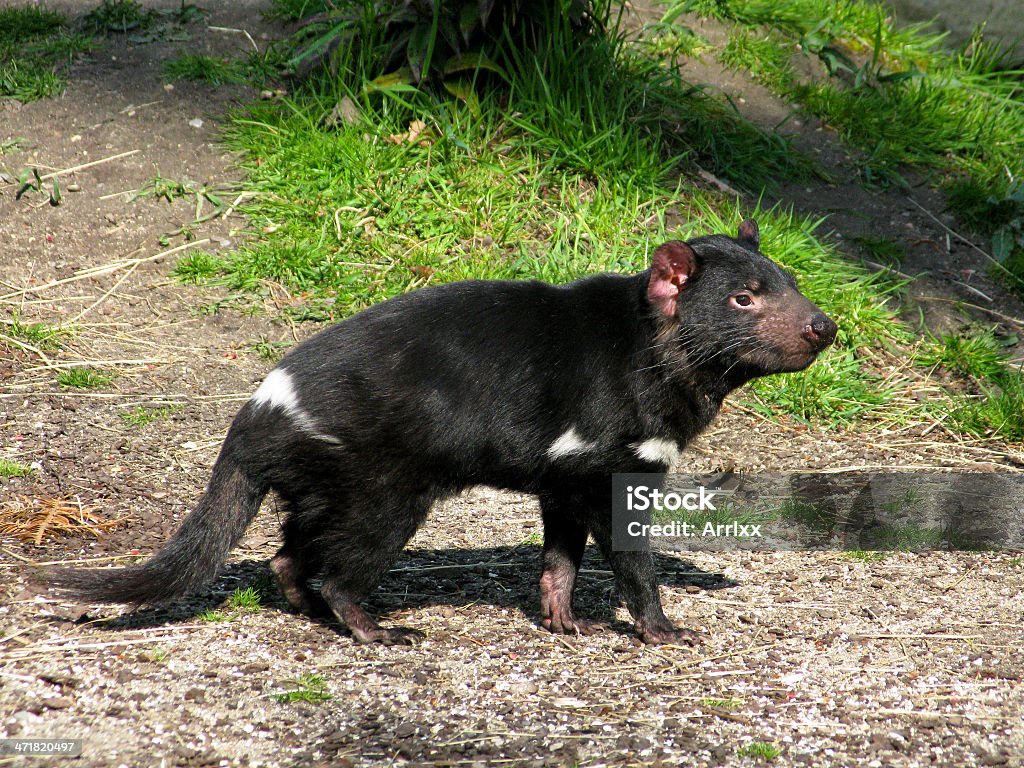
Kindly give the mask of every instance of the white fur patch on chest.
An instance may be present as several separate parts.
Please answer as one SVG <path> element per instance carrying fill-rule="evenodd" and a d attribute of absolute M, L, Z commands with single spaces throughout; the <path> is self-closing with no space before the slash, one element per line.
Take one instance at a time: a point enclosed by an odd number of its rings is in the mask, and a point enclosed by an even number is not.
<path fill-rule="evenodd" d="M 285 368 L 276 368 L 270 372 L 252 396 L 251 401 L 254 405 L 272 408 L 279 407 L 291 418 L 295 426 L 314 439 L 336 444 L 341 443 L 338 439 L 320 432 L 312 416 L 301 407 L 296 389 L 292 377 Z"/>
<path fill-rule="evenodd" d="M 575 429 L 575 427 L 570 427 L 549 446 L 546 452 L 547 456 L 551 459 L 557 459 L 566 456 L 582 453 L 592 450 L 596 447 L 596 443 L 584 440 Z"/>
<path fill-rule="evenodd" d="M 647 461 L 664 464 L 671 468 L 679 458 L 681 451 L 677 442 L 666 438 L 650 438 L 640 443 L 630 444 L 635 454 L 640 458 Z"/>

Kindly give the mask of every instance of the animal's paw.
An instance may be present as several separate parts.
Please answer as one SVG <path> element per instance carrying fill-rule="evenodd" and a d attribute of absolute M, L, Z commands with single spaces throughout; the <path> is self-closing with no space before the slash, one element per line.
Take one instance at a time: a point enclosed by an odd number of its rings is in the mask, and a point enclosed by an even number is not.
<path fill-rule="evenodd" d="M 601 632 L 606 628 L 603 623 L 581 620 L 576 618 L 571 610 L 562 610 L 542 618 L 542 625 L 553 633 L 560 634 L 589 636 Z"/>
<path fill-rule="evenodd" d="M 663 644 L 697 646 L 702 642 L 701 636 L 692 630 L 675 628 L 671 624 L 648 627 L 638 625 L 637 630 L 643 642 L 649 644 Z"/>

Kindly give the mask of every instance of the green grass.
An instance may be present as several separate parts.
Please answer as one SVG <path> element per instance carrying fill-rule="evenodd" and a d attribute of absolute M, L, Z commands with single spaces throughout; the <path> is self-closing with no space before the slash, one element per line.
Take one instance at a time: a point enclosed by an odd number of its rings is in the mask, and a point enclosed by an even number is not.
<path fill-rule="evenodd" d="M 698 703 L 698 706 L 705 708 L 718 709 L 730 711 L 738 709 L 743 705 L 744 701 L 734 698 L 709 698 L 702 698 Z"/>
<path fill-rule="evenodd" d="M 26 103 L 59 95 L 65 88 L 63 71 L 76 54 L 94 48 L 91 38 L 68 30 L 65 16 L 44 6 L 25 4 L 0 10 L 0 99 L 11 99 Z"/>
<path fill-rule="evenodd" d="M 170 649 L 164 648 L 156 648 L 144 651 L 139 654 L 139 659 L 145 661 L 156 664 L 163 664 L 169 661 L 171 654 Z"/>
<path fill-rule="evenodd" d="M 885 267 L 898 268 L 907 255 L 905 246 L 901 243 L 890 238 L 869 236 L 860 236 L 852 239 L 864 249 L 873 260 Z"/>
<path fill-rule="evenodd" d="M 738 28 L 733 33 L 719 55 L 721 62 L 730 68 L 746 71 L 753 77 L 766 85 L 782 90 L 788 87 L 792 78 L 790 63 L 793 54 L 792 47 L 787 45 L 776 36 L 769 34 L 761 34 L 745 28 Z"/>
<path fill-rule="evenodd" d="M 198 614 L 197 619 L 200 621 L 211 623 L 215 623 L 231 621 L 233 617 L 231 614 L 217 609 L 210 609 Z"/>
<path fill-rule="evenodd" d="M 965 433 L 985 438 L 995 437 L 1017 442 L 1024 441 L 1024 378 L 1018 370 L 1006 375 L 1001 382 L 988 384 L 982 387 L 982 394 L 957 398 L 949 415 L 951 424 Z"/>
<path fill-rule="evenodd" d="M 991 546 L 961 535 L 954 531 L 907 524 L 903 525 L 882 525 L 864 532 L 861 542 L 868 544 L 872 550 L 914 552 L 937 549 L 946 549 L 974 551 L 991 550 Z"/>
<path fill-rule="evenodd" d="M 221 196 L 228 187 L 224 185 L 206 186 L 189 181 L 167 178 L 158 173 L 136 190 L 130 201 L 146 198 L 160 199 L 172 204 L 179 200 L 189 200 L 194 207 L 194 212 L 192 220 L 170 233 L 163 235 L 160 240 L 162 245 L 167 245 L 170 237 L 181 235 L 187 240 L 192 239 L 196 227 L 222 215 L 227 207 Z"/>
<path fill-rule="evenodd" d="M 831 530 L 836 522 L 835 518 L 822 510 L 819 505 L 793 498 L 786 499 L 767 512 L 773 516 L 805 525 L 818 530 Z"/>
<path fill-rule="evenodd" d="M 1019 365 L 1012 365 L 1005 348 L 1013 339 L 1002 340 L 992 328 L 979 331 L 947 335 L 924 346 L 918 352 L 918 362 L 933 369 L 941 368 L 969 379 L 975 392 L 956 395 L 947 407 L 949 423 L 963 433 L 980 437 L 997 437 L 1013 441 L 1024 441 L 1024 378 Z"/>
<path fill-rule="evenodd" d="M 648 24 L 645 28 L 642 43 L 655 59 L 670 61 L 676 68 L 684 60 L 690 58 L 700 58 L 703 53 L 712 49 L 708 40 L 690 28 L 678 24 L 656 23 Z"/>
<path fill-rule="evenodd" d="M 994 269 L 1016 287 L 1024 291 L 1024 101 L 1021 97 L 1021 70 L 1011 54 L 977 37 L 961 51 L 947 51 L 939 36 L 926 32 L 922 26 L 894 26 L 888 9 L 880 3 L 851 1 L 838 4 L 817 0 L 684 0 L 669 12 L 668 19 L 688 10 L 734 23 L 729 41 L 718 54 L 725 65 L 751 72 L 754 77 L 833 126 L 845 138 L 869 154 L 863 172 L 865 180 L 878 183 L 903 183 L 899 168 L 906 163 L 933 174 L 932 182 L 948 191 L 952 209 L 970 225 L 993 235 Z M 795 59 L 806 55 L 821 63 L 824 77 L 809 79 L 798 74 Z"/>
<path fill-rule="evenodd" d="M 192 249 L 185 255 L 181 257 L 175 266 L 173 272 L 183 283 L 197 283 L 213 279 L 225 271 L 225 260 L 203 249 Z"/>
<path fill-rule="evenodd" d="M 11 155 L 24 150 L 28 142 L 23 138 L 9 138 L 0 140 L 0 157 Z"/>
<path fill-rule="evenodd" d="M 31 474 L 33 470 L 31 466 L 22 463 L 14 460 L 4 459 L 0 459 L 0 477 L 10 478 L 17 477 L 25 477 Z"/>
<path fill-rule="evenodd" d="M 136 0 L 101 0 L 100 4 L 86 14 L 83 21 L 87 29 L 94 33 L 103 34 L 114 32 L 125 34 L 132 32 L 144 31 L 154 24 L 158 16 L 157 12 L 145 8 Z"/>
<path fill-rule="evenodd" d="M 761 379 L 752 384 L 750 391 L 754 399 L 745 401 L 751 408 L 768 416 L 781 411 L 802 422 L 838 426 L 849 425 L 873 413 L 878 413 L 891 401 L 900 387 L 896 382 L 890 382 L 865 367 L 852 349 L 826 354 L 808 370 L 797 375 Z"/>
<path fill-rule="evenodd" d="M 107 385 L 113 380 L 114 376 L 91 368 L 72 368 L 61 371 L 58 375 L 56 380 L 59 385 L 66 388 L 88 389 L 101 387 Z"/>
<path fill-rule="evenodd" d="M 24 103 L 28 103 L 34 101 L 59 95 L 63 92 L 64 82 L 55 72 L 47 70 L 36 71 L 31 65 L 27 66 L 17 61 L 12 61 L 0 66 L 0 98 L 9 98 Z"/>
<path fill-rule="evenodd" d="M 866 563 L 876 562 L 887 559 L 891 553 L 882 551 L 850 550 L 843 553 L 847 558 L 855 562 Z"/>
<path fill-rule="evenodd" d="M 121 414 L 121 417 L 126 426 L 137 428 L 143 427 L 154 422 L 165 420 L 172 414 L 180 410 L 182 406 L 176 405 L 169 405 L 165 406 L 139 406 L 127 412 Z"/>
<path fill-rule="evenodd" d="M 252 342 L 246 346 L 246 349 L 253 352 L 263 359 L 269 362 L 277 362 L 292 344 L 285 341 L 270 341 L 265 336 L 261 335 L 260 339 Z"/>
<path fill-rule="evenodd" d="M 314 13 L 321 12 L 326 8 L 324 0 L 271 0 L 269 9 L 264 14 L 267 19 L 283 19 L 291 21 L 296 21 Z"/>
<path fill-rule="evenodd" d="M 54 326 L 41 323 L 25 323 L 19 313 L 15 313 L 11 321 L 4 321 L 0 326 L 0 338 L 8 343 L 25 348 L 46 351 L 54 351 L 60 349 L 62 345 L 74 336 L 74 330 L 67 326 Z"/>
<path fill-rule="evenodd" d="M 172 203 L 179 199 L 195 195 L 197 190 L 192 182 L 166 178 L 158 174 L 144 183 L 132 196 L 131 200 L 146 198 L 160 199 Z"/>
<path fill-rule="evenodd" d="M 737 749 L 736 752 L 737 756 L 741 758 L 747 757 L 767 761 L 771 761 L 778 757 L 782 754 L 782 748 L 773 743 L 757 741 L 753 741 Z"/>
<path fill-rule="evenodd" d="M 923 347 L 918 353 L 918 363 L 931 367 L 941 367 L 947 370 L 982 381 L 999 379 L 1007 373 L 1008 354 L 993 328 L 950 334 Z"/>
<path fill-rule="evenodd" d="M 25 4 L 20 6 L 0 8 L 0 45 L 5 46 L 28 43 L 62 31 L 66 20 L 63 15 L 46 7 L 32 4 Z"/>
<path fill-rule="evenodd" d="M 224 609 L 210 609 L 198 615 L 198 620 L 206 622 L 226 622 L 231 621 L 244 614 L 259 612 L 262 608 L 263 590 L 258 587 L 248 587 L 246 588 L 236 588 L 227 598 Z"/>
<path fill-rule="evenodd" d="M 314 674 L 307 674 L 295 680 L 285 681 L 288 689 L 278 693 L 271 694 L 269 697 L 280 703 L 293 703 L 299 701 L 314 703 L 324 702 L 334 697 L 326 691 L 326 684 L 322 676 Z"/>
<path fill-rule="evenodd" d="M 236 589 L 229 597 L 227 603 L 229 608 L 237 613 L 247 613 L 260 611 L 262 607 L 261 603 L 262 599 L 261 591 L 254 587 L 248 587 L 244 589 Z"/>
<path fill-rule="evenodd" d="M 248 81 L 247 69 L 243 63 L 238 61 L 214 57 L 202 54 L 182 54 L 181 56 L 166 61 L 163 66 L 164 75 L 170 80 L 185 79 L 207 83 L 213 86 L 242 83 Z"/>

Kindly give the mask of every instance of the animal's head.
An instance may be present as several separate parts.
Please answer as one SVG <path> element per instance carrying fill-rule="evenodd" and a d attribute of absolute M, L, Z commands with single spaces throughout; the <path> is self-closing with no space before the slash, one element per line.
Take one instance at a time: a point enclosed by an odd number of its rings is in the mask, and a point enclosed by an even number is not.
<path fill-rule="evenodd" d="M 822 351 L 834 342 L 838 326 L 800 292 L 793 277 L 761 253 L 759 230 L 754 219 L 741 223 L 737 238 L 717 234 L 688 241 L 670 241 L 655 249 L 649 274 L 647 300 L 662 329 L 660 342 L 675 345 L 687 367 L 715 371 L 738 383 L 763 375 L 800 370 L 809 366 Z"/>

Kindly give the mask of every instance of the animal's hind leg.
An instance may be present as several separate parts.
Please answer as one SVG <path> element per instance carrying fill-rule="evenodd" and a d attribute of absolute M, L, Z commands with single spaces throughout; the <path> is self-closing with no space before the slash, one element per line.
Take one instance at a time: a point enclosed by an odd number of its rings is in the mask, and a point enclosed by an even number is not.
<path fill-rule="evenodd" d="M 378 583 L 425 517 L 430 508 L 430 499 L 407 500 L 392 498 L 356 500 L 347 510 L 340 510 L 328 520 L 329 529 L 317 536 L 323 553 L 324 577 L 321 595 L 336 617 L 348 627 L 356 641 L 363 643 L 401 644 L 410 645 L 423 635 L 418 630 L 401 627 L 381 627 L 359 604 Z"/>
<path fill-rule="evenodd" d="M 332 611 L 320 593 L 309 586 L 308 579 L 316 575 L 319 569 L 319 561 L 311 560 L 311 553 L 305 552 L 301 548 L 291 545 L 286 537 L 285 543 L 270 562 L 270 567 L 276 578 L 280 590 L 295 611 L 316 618 L 332 616 Z"/>
<path fill-rule="evenodd" d="M 584 552 L 588 534 L 587 526 L 579 517 L 581 502 L 572 496 L 558 496 L 542 495 L 540 500 L 544 527 L 543 567 L 540 583 L 542 625 L 554 633 L 590 635 L 604 628 L 601 624 L 577 619 L 573 609 L 573 590 Z"/>

